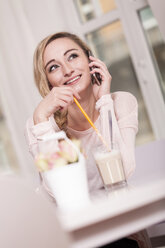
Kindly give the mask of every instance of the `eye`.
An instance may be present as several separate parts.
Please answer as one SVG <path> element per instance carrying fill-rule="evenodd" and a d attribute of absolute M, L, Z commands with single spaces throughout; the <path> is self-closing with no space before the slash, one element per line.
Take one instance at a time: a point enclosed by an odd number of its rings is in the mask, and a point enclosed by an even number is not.
<path fill-rule="evenodd" d="M 69 60 L 71 60 L 78 57 L 78 54 L 74 53 L 70 55 L 68 59 Z"/>
<path fill-rule="evenodd" d="M 60 66 L 56 65 L 53 65 L 49 67 L 49 72 L 51 72 L 58 68 Z"/>

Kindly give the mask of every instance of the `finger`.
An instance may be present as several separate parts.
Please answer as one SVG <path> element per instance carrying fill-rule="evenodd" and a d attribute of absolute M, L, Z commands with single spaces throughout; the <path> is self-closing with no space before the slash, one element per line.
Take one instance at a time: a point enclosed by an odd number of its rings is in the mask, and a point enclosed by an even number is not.
<path fill-rule="evenodd" d="M 106 67 L 105 63 L 99 61 L 95 61 L 90 63 L 89 62 L 89 67 L 101 67 L 107 69 L 107 65 Z"/>
<path fill-rule="evenodd" d="M 105 75 L 110 76 L 111 76 L 106 66 L 100 67 L 102 66 L 98 67 L 93 67 L 91 71 L 89 72 L 95 73 L 93 72 L 99 72 L 100 74 L 105 73 Z M 98 71 L 98 70 L 99 70 L 100 71 Z"/>
<path fill-rule="evenodd" d="M 71 96 L 75 96 L 77 99 L 81 99 L 81 98 L 79 94 L 74 88 L 70 87 L 71 88 L 67 88 L 69 89 L 71 94 L 73 95 Z"/>
<path fill-rule="evenodd" d="M 102 80 L 108 77 L 110 77 L 110 73 L 109 76 L 106 72 L 99 68 L 95 68 L 89 73 L 92 74 L 99 73 L 102 79 Z"/>
<path fill-rule="evenodd" d="M 59 100 L 59 110 L 62 109 L 66 108 L 65 109 L 70 105 L 68 102 L 61 100 Z"/>
<path fill-rule="evenodd" d="M 60 99 L 59 98 L 65 99 L 62 97 L 65 96 L 71 97 L 73 103 L 73 97 L 74 95 L 77 99 L 81 99 L 80 95 L 78 93 L 74 88 L 67 86 L 62 86 L 60 87 L 54 87 L 54 96 L 55 94 L 56 98 Z"/>
<path fill-rule="evenodd" d="M 59 96 L 59 100 L 61 100 L 66 103 L 69 104 L 73 103 L 73 95 L 68 95 L 70 96 L 66 95 L 62 94 L 64 95 Z"/>
<path fill-rule="evenodd" d="M 105 65 L 105 63 L 101 60 L 95 57 L 91 56 L 89 57 L 92 62 L 98 62 Z"/>
<path fill-rule="evenodd" d="M 63 98 L 63 96 L 67 96 L 72 98 L 73 100 L 73 91 L 71 89 L 67 88 L 67 89 L 63 87 L 62 86 L 60 90 L 59 88 L 55 90 L 54 89 L 54 93 L 53 91 L 55 97 L 58 98 Z"/>

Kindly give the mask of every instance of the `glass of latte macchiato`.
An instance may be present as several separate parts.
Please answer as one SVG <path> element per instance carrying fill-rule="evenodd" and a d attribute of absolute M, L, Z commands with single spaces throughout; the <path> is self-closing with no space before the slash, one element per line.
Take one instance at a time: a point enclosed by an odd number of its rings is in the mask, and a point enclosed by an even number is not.
<path fill-rule="evenodd" d="M 113 144 L 113 148 L 109 151 L 102 145 L 100 145 L 93 149 L 93 155 L 97 166 L 104 185 L 105 189 L 110 189 L 126 185 L 126 179 L 120 151 L 117 145 Z"/>

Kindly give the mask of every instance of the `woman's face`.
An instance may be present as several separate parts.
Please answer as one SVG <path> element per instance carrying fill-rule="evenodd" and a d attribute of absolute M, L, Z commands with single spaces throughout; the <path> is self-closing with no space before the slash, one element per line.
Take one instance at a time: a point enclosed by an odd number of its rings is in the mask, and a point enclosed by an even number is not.
<path fill-rule="evenodd" d="M 75 42 L 68 38 L 59 38 L 49 43 L 45 50 L 44 55 L 44 66 L 46 73 L 47 78 L 51 85 L 57 87 L 63 86 L 70 87 L 74 87 L 79 93 L 86 89 L 90 84 L 91 80 L 90 71 L 88 63 L 89 63 L 88 59 L 81 47 L 75 43 Z"/>

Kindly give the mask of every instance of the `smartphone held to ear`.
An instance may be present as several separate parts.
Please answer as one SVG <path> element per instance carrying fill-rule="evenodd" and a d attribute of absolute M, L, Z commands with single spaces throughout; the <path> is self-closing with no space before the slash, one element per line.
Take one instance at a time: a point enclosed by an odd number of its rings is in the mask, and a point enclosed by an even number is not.
<path fill-rule="evenodd" d="M 99 73 L 96 73 L 92 74 L 92 84 L 94 84 L 101 85 L 102 81 L 101 77 Z M 90 51 L 88 51 L 88 56 L 93 56 L 92 52 Z M 92 67 L 90 69 L 92 70 L 96 67 Z"/>

